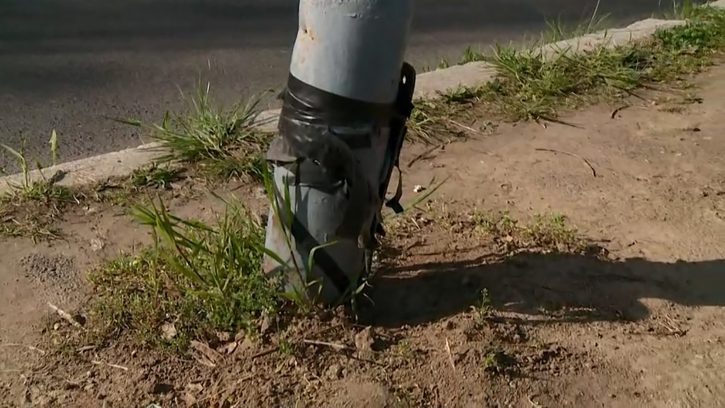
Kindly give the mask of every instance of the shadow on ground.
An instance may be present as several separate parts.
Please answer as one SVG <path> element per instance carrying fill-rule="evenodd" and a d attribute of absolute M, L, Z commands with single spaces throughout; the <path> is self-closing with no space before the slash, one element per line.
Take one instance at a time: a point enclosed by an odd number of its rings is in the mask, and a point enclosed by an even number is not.
<path fill-rule="evenodd" d="M 537 324 L 557 322 L 636 321 L 649 317 L 649 311 L 640 299 L 649 298 L 662 299 L 689 306 L 725 306 L 725 260 L 698 262 L 660 263 L 638 258 L 616 261 L 590 256 L 559 254 L 533 254 L 523 253 L 494 263 L 482 258 L 467 261 L 430 263 L 388 268 L 377 277 L 369 294 L 376 306 L 363 311 L 362 318 L 369 324 L 386 327 L 396 327 L 429 323 L 466 311 L 481 301 L 483 288 L 487 289 L 493 306 L 497 311 L 514 312 L 532 316 L 521 323 Z"/>

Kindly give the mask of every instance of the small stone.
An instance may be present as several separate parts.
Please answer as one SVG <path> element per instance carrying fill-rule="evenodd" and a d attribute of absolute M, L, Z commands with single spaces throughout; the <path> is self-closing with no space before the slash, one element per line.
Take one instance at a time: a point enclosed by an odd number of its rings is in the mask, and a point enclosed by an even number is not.
<path fill-rule="evenodd" d="M 59 330 L 60 326 L 61 327 L 60 323 L 56 322 L 53 326 L 53 330 Z"/>
<path fill-rule="evenodd" d="M 230 341 L 232 336 L 231 337 L 231 333 L 227 332 L 216 332 L 216 335 L 218 339 L 221 343 L 226 343 Z"/>
<path fill-rule="evenodd" d="M 338 364 L 332 364 L 327 370 L 325 375 L 328 379 L 332 380 L 336 380 L 341 378 L 342 376 L 342 367 Z"/>
<path fill-rule="evenodd" d="M 105 244 L 102 239 L 95 238 L 91 239 L 90 243 L 91 249 L 93 252 L 97 252 L 102 250 L 105 246 Z"/>
<path fill-rule="evenodd" d="M 372 327 L 368 327 L 355 335 L 355 345 L 358 351 L 369 352 L 373 350 L 373 346 L 375 342 L 374 337 L 374 333 Z"/>
<path fill-rule="evenodd" d="M 187 405 L 188 406 L 194 406 L 198 401 L 197 397 L 203 390 L 203 386 L 198 383 L 189 383 L 185 388 L 185 392 L 182 398 Z"/>
<path fill-rule="evenodd" d="M 194 406 L 196 405 L 198 401 L 196 397 L 188 391 L 184 393 L 183 400 L 187 407 L 188 406 Z"/>
<path fill-rule="evenodd" d="M 265 313 L 261 318 L 259 331 L 261 335 L 265 335 L 270 329 L 272 325 L 272 323 L 271 319 L 268 314 Z"/>
<path fill-rule="evenodd" d="M 237 348 L 239 343 L 235 342 L 231 342 L 224 345 L 219 348 L 219 351 L 224 354 L 230 354 L 234 352 Z"/>
<path fill-rule="evenodd" d="M 169 322 L 165 323 L 161 326 L 162 337 L 165 341 L 169 341 L 173 339 L 178 333 L 173 323 L 167 323 Z"/>
<path fill-rule="evenodd" d="M 420 185 L 415 185 L 413 189 L 413 190 L 415 193 L 419 193 L 426 190 L 426 188 L 424 186 Z"/>

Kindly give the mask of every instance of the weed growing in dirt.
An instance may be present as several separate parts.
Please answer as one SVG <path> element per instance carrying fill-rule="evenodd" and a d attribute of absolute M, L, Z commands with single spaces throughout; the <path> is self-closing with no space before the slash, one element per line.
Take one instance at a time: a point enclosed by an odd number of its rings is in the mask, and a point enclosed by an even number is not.
<path fill-rule="evenodd" d="M 578 253 L 588 249 L 589 245 L 579 237 L 576 230 L 568 225 L 566 217 L 557 214 L 545 216 L 541 215 L 535 216 L 529 224 L 523 224 L 505 213 L 492 216 L 487 214 L 475 213 L 472 218 L 473 223 L 476 229 L 491 237 L 505 252 L 514 252 L 524 249 L 530 249 L 548 252 L 557 252 Z"/>
<path fill-rule="evenodd" d="M 181 171 L 166 165 L 159 165 L 155 163 L 152 165 L 134 170 L 130 178 L 131 185 L 137 188 L 142 188 L 147 187 L 161 189 L 169 188 L 171 183 L 179 179 Z"/>
<path fill-rule="evenodd" d="M 207 83 L 207 87 L 199 86 L 194 96 L 189 99 L 187 111 L 179 114 L 166 114 L 162 123 L 151 126 L 151 136 L 170 152 L 161 158 L 162 162 L 178 161 L 196 164 L 207 175 L 224 178 L 235 177 L 251 177 L 257 180 L 261 178 L 266 165 L 263 155 L 271 136 L 260 131 L 254 126 L 257 119 L 261 98 L 255 97 L 244 103 L 237 104 L 230 109 L 217 108 L 210 95 L 210 87 Z M 122 122 L 142 127 L 141 122 L 123 120 Z"/>
<path fill-rule="evenodd" d="M 35 180 L 31 176 L 31 171 L 26 154 L 23 141 L 18 150 L 4 144 L 0 143 L 0 150 L 9 154 L 16 162 L 21 171 L 21 182 L 14 184 L 10 184 L 7 192 L 0 195 L 0 235 L 16 237 L 21 236 L 30 236 L 34 241 L 41 237 L 54 238 L 58 236 L 58 232 L 51 227 L 53 220 L 59 216 L 64 205 L 75 198 L 67 188 L 56 185 L 58 175 L 47 178 L 43 171 L 43 167 L 39 162 L 35 162 L 40 178 Z M 49 141 L 52 164 L 55 165 L 58 157 L 58 141 L 56 132 L 53 130 Z"/>
<path fill-rule="evenodd" d="M 288 339 L 284 338 L 280 338 L 278 341 L 278 345 L 280 354 L 284 356 L 290 357 L 294 355 L 295 353 L 295 348 L 294 346 Z"/>
<path fill-rule="evenodd" d="M 489 351 L 484 357 L 482 365 L 485 372 L 489 372 L 495 374 L 502 374 L 511 366 L 513 362 L 511 357 L 507 356 L 504 352 L 498 351 Z"/>
<path fill-rule="evenodd" d="M 331 242 L 312 249 L 305 265 L 298 265 L 294 257 L 289 263 L 264 247 L 264 229 L 241 205 L 227 201 L 225 213 L 212 224 L 180 218 L 169 213 L 162 202 L 152 202 L 146 206 L 135 206 L 133 213 L 141 224 L 151 227 L 155 240 L 155 246 L 136 257 L 123 257 L 94 273 L 91 279 L 98 293 L 92 308 L 99 322 L 103 322 L 95 332 L 101 340 L 117 336 L 124 332 L 138 335 L 141 341 L 153 344 L 168 344 L 182 349 L 192 340 L 213 340 L 215 332 L 254 331 L 260 316 L 275 317 L 286 300 L 293 302 L 303 314 L 316 308 L 308 293 L 285 292 L 276 278 L 296 270 L 302 280 L 313 267 L 316 251 L 336 243 Z M 270 175 L 265 172 L 264 181 L 272 202 L 272 207 L 280 223 L 289 219 L 292 212 L 288 190 L 277 194 Z M 265 255 L 273 258 L 283 269 L 279 275 L 265 276 L 262 270 L 262 259 Z M 164 335 L 163 328 L 173 324 L 173 338 Z M 359 288 L 351 288 L 352 297 Z M 280 343 L 280 350 L 284 351 L 285 344 Z M 350 298 L 346 293 L 343 300 Z"/>
<path fill-rule="evenodd" d="M 461 86 L 450 89 L 440 95 L 444 102 L 451 104 L 452 103 L 456 103 L 460 104 L 474 102 L 478 101 L 479 97 L 479 93 L 475 89 Z"/>
<path fill-rule="evenodd" d="M 546 21 L 547 30 L 543 33 L 541 41 L 544 44 L 552 42 L 556 42 L 596 32 L 602 30 L 606 25 L 609 16 L 608 14 L 600 15 L 599 10 L 602 0 L 598 0 L 590 17 L 587 21 L 571 26 L 565 24 L 559 19 Z"/>
<path fill-rule="evenodd" d="M 168 213 L 163 203 L 153 203 L 146 207 L 137 207 L 134 212 L 138 220 L 153 229 L 156 245 L 136 257 L 121 257 L 92 274 L 91 279 L 97 291 L 93 304 L 93 313 L 101 323 L 95 334 L 105 339 L 127 332 L 137 335 L 141 341 L 153 344 L 168 344 L 183 349 L 191 339 L 213 339 L 215 332 L 255 331 L 256 321 L 262 314 L 275 315 L 279 309 L 280 297 L 277 286 L 262 274 L 263 229 L 240 204 L 228 203 L 225 213 L 212 225 L 196 221 L 183 220 Z M 162 333 L 163 325 L 173 325 L 175 335 L 170 338 Z"/>
<path fill-rule="evenodd" d="M 526 227 L 526 233 L 537 246 L 545 248 L 555 248 L 560 251 L 576 249 L 582 244 L 577 236 L 577 231 L 568 225 L 566 217 L 559 214 L 546 216 L 538 215 L 534 217 L 534 221 Z"/>
<path fill-rule="evenodd" d="M 465 94 L 469 93 L 469 89 L 464 89 L 458 92 L 458 90 L 450 91 L 443 95 L 437 100 L 416 100 L 414 109 L 408 122 L 408 139 L 414 142 L 420 142 L 428 144 L 440 144 L 448 142 L 452 139 L 463 138 L 470 129 L 452 118 L 461 116 L 477 100 L 471 99 L 466 101 Z"/>
<path fill-rule="evenodd" d="M 581 36 L 602 30 L 605 26 L 609 16 L 607 15 L 599 15 L 599 11 L 601 0 L 598 0 L 596 4 L 591 16 L 586 22 L 580 23 L 573 26 L 566 25 L 559 19 L 546 21 L 547 30 L 542 34 L 538 44 L 544 44 L 552 42 L 556 42 L 570 38 Z M 458 62 L 458 65 L 481 61 L 487 61 L 491 58 L 491 54 L 479 49 L 475 49 L 471 46 L 467 46 L 464 50 Z M 438 68 L 446 68 L 450 65 L 444 60 L 439 64 Z"/>
<path fill-rule="evenodd" d="M 0 203 L 0 236 L 15 237 L 30 237 L 35 243 L 42 239 L 51 240 L 59 238 L 61 233 L 58 229 L 53 226 L 53 222 L 60 212 L 56 209 L 52 209 L 44 214 L 35 214 L 29 213 L 22 215 L 17 214 L 13 208 Z"/>
<path fill-rule="evenodd" d="M 486 58 L 485 54 L 479 50 L 475 50 L 469 45 L 464 51 L 462 56 L 459 62 L 459 65 L 468 64 L 466 63 L 481 61 L 485 60 Z"/>
<path fill-rule="evenodd" d="M 443 116 L 438 113 L 438 106 L 443 104 L 430 101 L 419 100 L 415 102 L 415 107 L 408 122 L 408 138 L 414 141 L 418 141 L 426 143 L 433 143 L 438 141 L 438 135 L 447 133 L 445 123 L 443 120 Z"/>
<path fill-rule="evenodd" d="M 480 58 L 491 63 L 497 71 L 496 79 L 481 87 L 455 90 L 444 96 L 434 110 L 428 110 L 424 121 L 417 124 L 423 129 L 414 129 L 417 134 L 435 134 L 441 122 L 452 113 L 459 113 L 453 106 L 442 110 L 438 105 L 470 104 L 477 101 L 482 101 L 495 112 L 513 120 L 555 120 L 558 110 L 564 107 L 574 107 L 593 99 L 604 98 L 614 98 L 632 94 L 635 89 L 649 83 L 678 81 L 685 75 L 695 73 L 711 63 L 713 55 L 725 47 L 725 10 L 708 7 L 685 7 L 683 12 L 689 17 L 685 25 L 658 31 L 652 40 L 614 48 L 600 47 L 589 52 L 575 53 L 568 49 L 556 50 L 520 50 L 513 47 L 496 47 L 490 57 L 467 50 L 467 58 Z M 593 19 L 587 26 L 586 31 L 592 31 L 599 23 Z M 557 27 L 555 38 L 561 36 L 561 29 Z"/>
<path fill-rule="evenodd" d="M 680 1 L 676 0 L 672 0 L 672 9 L 662 13 L 662 17 L 668 19 L 677 19 L 682 20 L 687 19 L 692 17 L 694 12 L 697 7 L 692 0 L 686 0 Z"/>
<path fill-rule="evenodd" d="M 488 289 L 484 288 L 481 292 L 481 298 L 478 305 L 474 307 L 479 319 L 481 320 L 485 320 L 491 317 L 494 312 L 493 303 L 490 296 Z"/>
<path fill-rule="evenodd" d="M 601 48 L 581 54 L 573 54 L 567 50 L 560 50 L 548 57 L 539 51 L 519 51 L 509 48 L 498 48 L 490 61 L 498 70 L 498 78 L 479 90 L 483 98 L 491 102 L 499 111 L 514 119 L 550 119 L 555 117 L 558 107 L 575 105 L 585 98 L 595 96 L 611 97 L 630 94 L 636 88 L 647 83 L 678 80 L 682 75 L 693 73 L 710 63 L 713 52 L 722 48 L 725 35 L 725 11 L 706 7 L 693 9 L 692 18 L 686 25 L 658 32 L 652 41 L 614 48 Z"/>
<path fill-rule="evenodd" d="M 40 162 L 36 162 L 36 166 L 41 178 L 40 180 L 32 180 L 30 167 L 25 150 L 25 142 L 22 141 L 19 151 L 7 145 L 0 143 L 0 147 L 14 159 L 21 170 L 22 179 L 20 183 L 16 184 L 11 184 L 9 192 L 0 198 L 4 201 L 18 201 L 22 202 L 33 201 L 38 201 L 47 203 L 70 198 L 70 194 L 68 190 L 62 187 L 56 185 L 56 176 L 47 179 L 43 173 L 43 167 Z M 58 155 L 58 144 L 56 131 L 53 130 L 49 141 L 52 164 L 55 165 Z"/>
<path fill-rule="evenodd" d="M 721 9 L 709 7 L 698 7 L 696 8 L 685 8 L 687 16 L 689 20 L 688 24 L 667 30 L 661 30 L 656 33 L 656 37 L 661 43 L 662 47 L 673 52 L 679 53 L 706 54 L 719 49 L 725 46 L 725 12 Z"/>
<path fill-rule="evenodd" d="M 495 217 L 480 213 L 475 213 L 473 216 L 473 221 L 476 226 L 488 234 L 495 236 L 506 236 L 511 235 L 518 230 L 518 221 L 511 217 L 507 213 L 503 213 Z"/>
<path fill-rule="evenodd" d="M 406 359 L 412 358 L 414 355 L 413 347 L 409 341 L 405 339 L 402 339 L 397 345 L 397 350 L 400 356 Z"/>

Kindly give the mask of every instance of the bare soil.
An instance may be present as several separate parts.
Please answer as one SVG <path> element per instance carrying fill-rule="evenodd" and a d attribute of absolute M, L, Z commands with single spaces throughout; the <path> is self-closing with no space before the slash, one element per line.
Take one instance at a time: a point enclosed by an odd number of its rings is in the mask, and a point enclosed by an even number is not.
<path fill-rule="evenodd" d="M 217 344 L 197 344 L 189 355 L 179 356 L 140 347 L 123 338 L 102 347 L 55 351 L 52 344 L 75 331 L 48 311 L 46 301 L 69 311 L 81 310 L 87 287 L 83 274 L 103 260 L 148 242 L 147 236 L 117 206 L 68 211 L 60 225 L 64 239 L 35 244 L 29 239 L 0 238 L 0 406 L 129 407 L 163 406 L 284 407 L 725 407 L 725 121 L 725 65 L 719 65 L 695 79 L 693 88 L 682 91 L 649 91 L 627 101 L 628 107 L 600 105 L 564 115 L 565 124 L 500 124 L 492 134 L 471 134 L 469 140 L 435 147 L 410 146 L 403 159 L 407 189 L 448 178 L 431 202 L 390 221 L 390 240 L 368 294 L 375 304 L 363 303 L 356 322 L 345 309 L 290 323 L 264 321 L 260 338 L 221 333 Z M 590 246 L 574 253 L 511 245 L 510 237 L 492 237 L 476 229 L 473 214 L 506 212 L 523 222 L 538 214 L 564 214 Z M 206 194 L 196 198 L 171 200 L 173 209 L 184 215 L 202 216 L 213 213 L 215 205 Z M 253 187 L 236 191 L 260 210 L 264 199 Z M 481 306 L 483 289 L 487 290 L 490 304 Z"/>

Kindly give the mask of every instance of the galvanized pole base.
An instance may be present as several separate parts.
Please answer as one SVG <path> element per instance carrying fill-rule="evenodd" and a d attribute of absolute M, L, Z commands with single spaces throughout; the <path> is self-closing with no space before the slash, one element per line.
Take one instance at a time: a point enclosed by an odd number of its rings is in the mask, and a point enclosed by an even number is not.
<path fill-rule="evenodd" d="M 275 196 L 267 229 L 266 248 L 274 254 L 265 260 L 265 272 L 278 275 L 286 282 L 287 290 L 303 297 L 329 304 L 343 300 L 354 291 L 369 267 L 370 254 L 375 245 L 374 235 L 392 167 L 396 163 L 405 120 L 409 112 L 415 71 L 407 70 L 407 80 L 401 80 L 401 72 L 412 12 L 412 0 L 301 0 L 299 30 L 293 53 L 289 80 L 279 125 L 280 135 L 272 144 L 267 157 L 272 165 Z"/>

